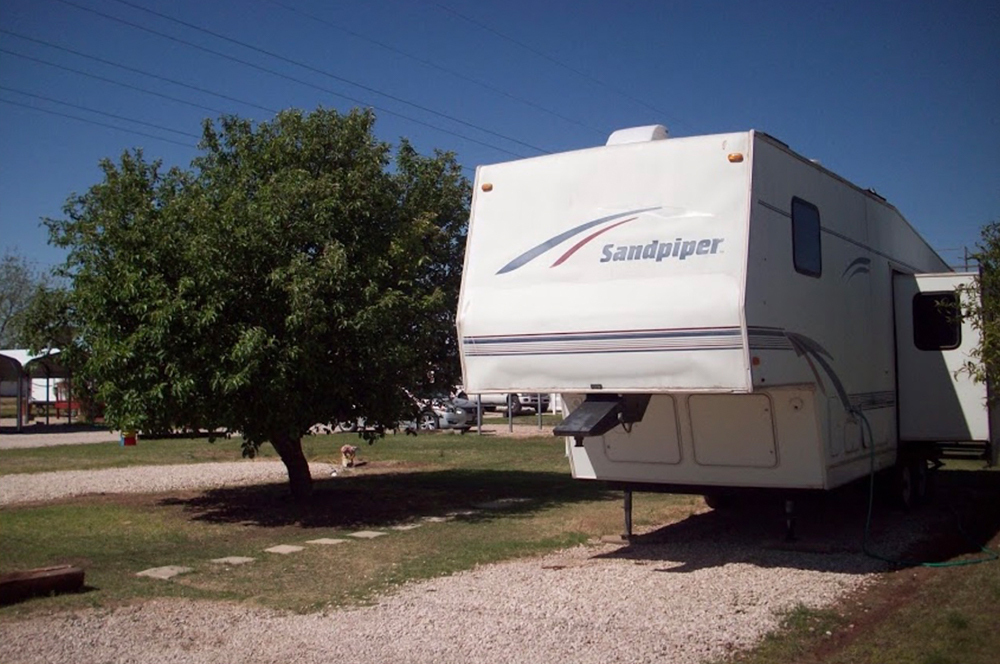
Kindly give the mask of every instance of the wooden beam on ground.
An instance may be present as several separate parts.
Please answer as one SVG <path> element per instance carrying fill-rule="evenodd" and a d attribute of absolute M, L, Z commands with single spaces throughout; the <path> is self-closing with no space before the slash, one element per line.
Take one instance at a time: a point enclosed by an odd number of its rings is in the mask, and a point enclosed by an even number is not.
<path fill-rule="evenodd" d="M 84 570 L 78 567 L 67 565 L 55 566 L 0 574 L 0 604 L 13 604 L 34 596 L 71 592 L 79 592 L 84 586 Z"/>

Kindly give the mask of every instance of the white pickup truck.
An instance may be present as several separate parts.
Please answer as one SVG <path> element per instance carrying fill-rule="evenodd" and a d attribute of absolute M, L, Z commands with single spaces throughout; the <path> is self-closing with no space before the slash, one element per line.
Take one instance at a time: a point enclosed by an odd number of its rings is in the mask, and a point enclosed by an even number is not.
<path fill-rule="evenodd" d="M 467 394 L 461 386 L 455 388 L 455 396 L 475 402 L 480 399 L 484 411 L 508 410 L 508 403 L 512 404 L 512 410 L 514 414 L 518 414 L 521 410 L 522 406 L 521 398 L 516 394 L 503 394 L 499 393 L 479 394 Z"/>
<path fill-rule="evenodd" d="M 540 399 L 541 403 L 541 411 L 547 411 L 550 403 L 550 394 L 544 394 L 527 393 L 519 394 L 513 393 L 467 394 L 462 387 L 457 387 L 454 394 L 460 398 L 464 398 L 474 402 L 480 396 L 483 409 L 490 411 L 502 410 L 506 411 L 508 407 L 508 396 L 513 406 L 513 413 L 518 414 L 525 409 L 538 413 Z"/>

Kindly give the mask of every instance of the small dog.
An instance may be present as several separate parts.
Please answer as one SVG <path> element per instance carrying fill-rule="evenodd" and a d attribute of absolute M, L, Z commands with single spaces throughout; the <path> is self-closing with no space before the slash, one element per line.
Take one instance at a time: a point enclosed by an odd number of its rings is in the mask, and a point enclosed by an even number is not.
<path fill-rule="evenodd" d="M 342 461 L 342 467 L 347 468 L 354 467 L 356 455 L 357 455 L 358 447 L 351 445 L 345 445 L 341 447 Z"/>

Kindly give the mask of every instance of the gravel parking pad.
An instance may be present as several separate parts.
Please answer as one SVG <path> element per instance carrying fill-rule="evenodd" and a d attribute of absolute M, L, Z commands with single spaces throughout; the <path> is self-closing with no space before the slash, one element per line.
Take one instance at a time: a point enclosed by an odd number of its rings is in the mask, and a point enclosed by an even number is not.
<path fill-rule="evenodd" d="M 242 486 L 266 483 L 287 483 L 287 471 L 281 461 L 261 460 L 245 460 L 232 462 L 130 467 L 126 468 L 19 474 L 0 476 L 0 506 L 59 499 L 88 494 L 149 493 Z M 327 464 L 310 464 L 310 471 L 314 479 L 328 478 L 331 466 Z"/>
<path fill-rule="evenodd" d="M 690 559 L 701 554 L 737 561 L 761 557 L 757 549 L 705 541 L 682 546 L 648 545 L 639 559 L 615 556 L 615 546 L 583 546 L 541 558 L 487 566 L 468 572 L 411 585 L 371 607 L 308 615 L 294 615 L 240 605 L 180 600 L 158 600 L 115 609 L 88 610 L 0 625 L 0 655 L 5 662 L 234 662 L 351 662 L 355 663 L 536 662 L 571 661 L 582 664 L 665 662 L 694 663 L 752 645 L 779 622 L 779 612 L 801 604 L 816 607 L 829 604 L 848 591 L 862 587 L 874 577 L 858 570 L 858 558 L 847 555 L 823 556 L 825 570 L 790 564 L 789 554 L 776 552 L 757 563 L 733 562 L 682 571 Z"/>
<path fill-rule="evenodd" d="M 824 607 L 871 582 L 883 567 L 858 553 L 857 525 L 826 517 L 803 524 L 803 530 L 824 533 L 826 554 L 771 549 L 763 538 L 780 536 L 771 523 L 737 514 L 727 518 L 710 512 L 641 536 L 634 545 L 591 544 L 541 557 L 486 566 L 447 577 L 410 584 L 366 607 L 297 615 L 241 604 L 172 599 L 139 602 L 116 608 L 87 609 L 0 623 L 0 661 L 29 664 L 44 662 L 294 662 L 411 663 L 482 662 L 486 663 L 571 661 L 580 664 L 670 662 L 678 664 L 700 662 L 752 645 L 779 624 L 782 612 L 798 606 Z M 281 462 L 260 460 L 233 462 L 0 476 L 0 505 L 40 501 L 90 493 L 152 493 L 288 480 Z M 880 541 L 899 552 L 922 530 L 912 517 L 898 518 Z M 311 465 L 314 478 L 327 477 L 330 465 Z"/>

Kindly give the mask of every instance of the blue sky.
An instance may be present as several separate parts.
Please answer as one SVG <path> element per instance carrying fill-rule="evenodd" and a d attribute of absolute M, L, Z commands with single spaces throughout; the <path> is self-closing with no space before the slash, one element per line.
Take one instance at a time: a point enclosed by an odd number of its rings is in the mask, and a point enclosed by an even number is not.
<path fill-rule="evenodd" d="M 1000 2 L 749 2 L 592 1 L 344 0 L 1 0 L 0 19 L 0 249 L 16 250 L 41 270 L 61 261 L 63 252 L 49 246 L 40 217 L 60 216 L 66 197 L 99 182 L 98 160 L 137 146 L 168 164 L 189 165 L 203 118 L 230 113 L 265 121 L 278 109 L 329 107 L 345 110 L 360 103 L 377 107 L 379 136 L 390 143 L 405 135 L 424 153 L 436 148 L 454 151 L 464 167 L 602 144 L 614 128 L 665 123 L 674 136 L 754 129 L 763 130 L 864 188 L 872 187 L 894 204 L 948 261 L 960 262 L 962 246 L 974 247 L 981 226 L 1000 217 Z M 129 134 L 94 122 L 152 135 Z"/>

